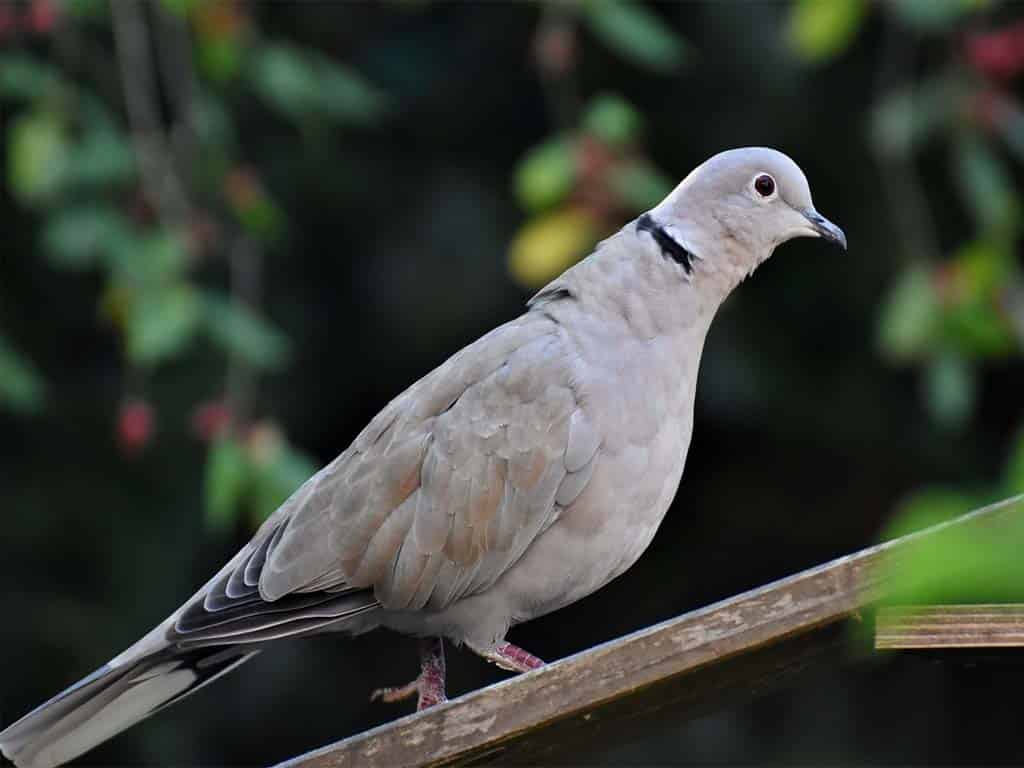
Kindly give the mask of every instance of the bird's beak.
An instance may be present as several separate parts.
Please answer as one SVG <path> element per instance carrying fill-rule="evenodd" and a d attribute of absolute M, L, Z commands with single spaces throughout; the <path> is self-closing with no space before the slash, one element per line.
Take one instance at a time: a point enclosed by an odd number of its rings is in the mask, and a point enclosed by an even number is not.
<path fill-rule="evenodd" d="M 843 250 L 847 250 L 847 240 L 845 234 L 842 229 L 830 221 L 813 209 L 809 209 L 801 211 L 810 224 L 814 232 L 827 241 L 834 243 L 840 246 Z"/>

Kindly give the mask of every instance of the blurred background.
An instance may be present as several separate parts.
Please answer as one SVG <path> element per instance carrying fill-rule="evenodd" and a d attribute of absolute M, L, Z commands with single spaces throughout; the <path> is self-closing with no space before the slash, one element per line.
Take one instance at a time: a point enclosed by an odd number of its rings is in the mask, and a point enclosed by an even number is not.
<path fill-rule="evenodd" d="M 632 0 L 460 3 L 402 0 L 368 3 L 251 3 L 190 0 L 0 0 L 0 467 L 3 524 L 0 723 L 6 724 L 127 646 L 200 586 L 299 482 L 340 452 L 384 403 L 463 345 L 519 312 L 532 292 L 662 196 L 697 163 L 727 147 L 768 144 L 792 155 L 808 173 L 818 209 L 847 230 L 847 254 L 807 240 L 787 244 L 724 306 L 708 339 L 700 381 L 693 443 L 679 496 L 649 551 L 628 574 L 581 603 L 514 630 L 510 638 L 547 660 L 562 656 L 1024 488 L 1024 285 L 1018 248 L 1024 176 L 1024 112 L 1018 98 L 1024 65 L 1024 6 L 992 0 L 817 0 L 657 4 Z M 588 763 L 1022 764 L 1019 705 L 1024 669 L 1013 663 L 969 665 L 857 654 L 801 678 L 783 689 L 624 744 L 614 753 L 580 755 Z M 383 633 L 352 641 L 333 636 L 281 644 L 234 674 L 82 759 L 84 765 L 265 765 L 396 717 L 409 708 L 368 703 L 374 687 L 407 682 L 418 669 L 414 641 Z M 451 695 L 504 677 L 470 653 L 449 653 Z"/>

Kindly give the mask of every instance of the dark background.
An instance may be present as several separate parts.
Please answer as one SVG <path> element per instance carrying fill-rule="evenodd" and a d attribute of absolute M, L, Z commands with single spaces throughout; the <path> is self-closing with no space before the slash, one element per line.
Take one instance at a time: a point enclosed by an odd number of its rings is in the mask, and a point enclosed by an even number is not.
<path fill-rule="evenodd" d="M 510 640 L 552 660 L 875 542 L 909 493 L 937 486 L 994 498 L 1021 421 L 1024 372 L 1017 349 L 997 356 L 945 343 L 971 365 L 971 404 L 966 415 L 946 419 L 929 390 L 929 351 L 899 365 L 883 353 L 879 316 L 898 274 L 918 258 L 906 229 L 919 228 L 898 177 L 908 167 L 928 212 L 928 269 L 940 270 L 965 242 L 987 236 L 965 196 L 954 147 L 965 129 L 988 142 L 1016 196 L 1017 162 L 998 130 L 960 114 L 901 156 L 887 156 L 871 143 L 872 115 L 889 91 L 952 72 L 977 91 L 1014 99 L 1012 77 L 989 78 L 964 54 L 967 37 L 1010 28 L 1021 7 L 1008 4 L 925 27 L 889 7 L 868 7 L 850 39 L 829 56 L 808 62 L 786 37 L 799 3 L 691 3 L 645 7 L 688 45 L 680 66 L 653 72 L 576 26 L 570 78 L 583 103 L 599 91 L 620 93 L 643 118 L 642 151 L 673 182 L 716 151 L 742 145 L 776 146 L 798 160 L 811 182 L 817 208 L 845 228 L 851 246 L 846 254 L 809 240 L 786 244 L 723 308 L 709 337 L 700 378 L 693 443 L 678 497 L 648 552 L 625 576 L 574 606 L 513 630 Z M 262 245 L 261 312 L 290 339 L 291 360 L 279 370 L 261 371 L 247 409 L 319 465 L 335 457 L 391 397 L 475 337 L 519 312 L 533 289 L 512 279 L 505 252 L 527 217 L 512 183 L 524 153 L 559 130 L 535 53 L 541 5 L 404 3 L 233 5 L 254 40 L 284 40 L 343 62 L 389 95 L 392 107 L 368 125 L 295 125 L 228 81 L 216 87 L 238 130 L 234 158 L 258 177 L 287 221 L 284 234 Z M 216 527 L 204 516 L 208 448 L 188 428 L 191 412 L 222 389 L 225 353 L 198 342 L 153 366 L 125 356 L 119 330 L 97 312 L 109 277 L 102 269 L 62 270 L 43 255 L 39 232 L 56 199 L 28 205 L 10 182 L 0 188 L 0 329 L 46 384 L 38 408 L 0 410 L 3 546 L 0 562 L 0 724 L 8 722 L 122 650 L 179 604 L 246 540 L 253 526 L 245 512 Z M 903 657 L 867 658 L 851 649 L 849 656 L 802 676 L 785 688 L 587 760 L 613 763 L 1020 764 L 1020 668 L 1006 660 L 969 665 Z M 415 641 L 380 632 L 354 641 L 339 636 L 281 643 L 237 672 L 81 759 L 82 764 L 266 765 L 393 718 L 408 708 L 368 703 L 372 688 L 404 682 L 416 673 Z M 23 51 L 73 70 L 51 29 L 24 24 L 0 43 L 0 56 Z M 449 693 L 456 695 L 504 677 L 468 652 L 449 652 Z M 116 57 L 103 3 L 95 18 L 58 4 L 54 26 L 79 29 Z M 155 424 L 138 447 L 125 439 L 125 404 L 140 402 L 153 410 Z M 190 270 L 188 280 L 232 292 L 227 269 L 211 258 Z M 0 101 L 0 136 L 8 131 L 27 102 Z M 6 6 L 27 21 L 34 4 Z M 84 66 L 72 77 L 85 89 L 91 81 Z M 110 108 L 125 125 L 123 104 L 112 98 Z"/>

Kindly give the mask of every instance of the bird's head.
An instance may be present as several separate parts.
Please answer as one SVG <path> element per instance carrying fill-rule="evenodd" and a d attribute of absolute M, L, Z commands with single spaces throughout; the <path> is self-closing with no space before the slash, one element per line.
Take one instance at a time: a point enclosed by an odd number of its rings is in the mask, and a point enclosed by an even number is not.
<path fill-rule="evenodd" d="M 666 199 L 650 212 L 650 227 L 660 226 L 669 237 L 693 255 L 694 268 L 727 275 L 738 282 L 771 255 L 777 245 L 797 237 L 820 237 L 846 248 L 846 237 L 842 230 L 815 210 L 806 176 L 792 159 L 777 150 L 755 147 L 729 150 L 715 155 L 693 170 Z"/>

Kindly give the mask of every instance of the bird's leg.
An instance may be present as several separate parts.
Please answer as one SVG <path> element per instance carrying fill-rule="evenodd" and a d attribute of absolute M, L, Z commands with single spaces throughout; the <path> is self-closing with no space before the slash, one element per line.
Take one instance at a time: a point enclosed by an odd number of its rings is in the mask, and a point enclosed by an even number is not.
<path fill-rule="evenodd" d="M 508 671 L 524 673 L 545 665 L 542 660 L 526 651 L 510 643 L 504 642 L 481 655 L 501 668 Z"/>
<path fill-rule="evenodd" d="M 371 700 L 380 700 L 391 703 L 407 699 L 414 695 L 418 697 L 417 712 L 446 701 L 445 682 L 446 671 L 443 638 L 435 638 L 425 638 L 420 641 L 421 672 L 417 678 L 404 686 L 378 689 L 371 694 Z"/>

